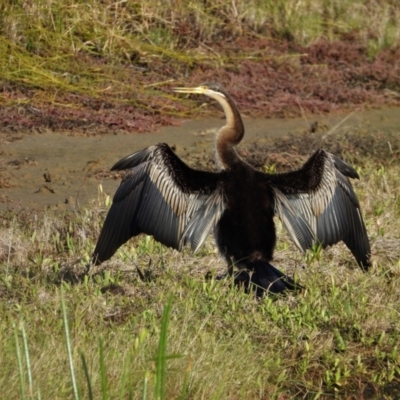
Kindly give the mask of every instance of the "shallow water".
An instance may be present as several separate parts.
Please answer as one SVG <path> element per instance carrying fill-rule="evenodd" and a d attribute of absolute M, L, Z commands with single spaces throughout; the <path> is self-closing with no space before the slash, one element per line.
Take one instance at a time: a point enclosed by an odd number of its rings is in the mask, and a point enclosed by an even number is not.
<path fill-rule="evenodd" d="M 220 118 L 211 118 L 204 120 L 190 120 L 177 127 L 165 127 L 155 133 L 145 134 L 114 134 L 94 136 L 72 135 L 57 133 L 30 134 L 0 133 L 0 211 L 4 212 L 8 209 L 34 209 L 79 207 L 97 195 L 98 186 L 100 182 L 107 193 L 113 194 L 119 184 L 119 180 L 101 173 L 93 174 L 97 171 L 106 171 L 119 159 L 137 150 L 159 142 L 165 142 L 176 147 L 177 154 L 186 160 L 193 154 L 212 151 L 214 132 L 225 122 Z M 330 129 L 348 117 L 335 131 L 336 136 L 356 127 L 377 132 L 400 132 L 400 109 L 380 109 L 339 115 L 311 116 L 294 119 L 280 119 L 244 118 L 246 133 L 243 143 L 265 137 L 279 138 L 292 134 L 304 133 L 315 122 Z"/>

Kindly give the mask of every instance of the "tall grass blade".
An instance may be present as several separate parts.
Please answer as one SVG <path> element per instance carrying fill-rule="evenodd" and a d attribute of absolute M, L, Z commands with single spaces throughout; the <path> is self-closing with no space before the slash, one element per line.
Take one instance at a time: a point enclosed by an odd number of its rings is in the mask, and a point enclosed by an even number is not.
<path fill-rule="evenodd" d="M 164 309 L 161 329 L 156 364 L 156 377 L 155 396 L 156 400 L 164 400 L 165 398 L 166 369 L 166 363 L 167 355 L 166 357 L 167 343 L 167 332 L 170 312 L 172 304 L 172 297 L 171 295 Z"/>
<path fill-rule="evenodd" d="M 28 376 L 29 394 L 32 399 L 33 396 L 33 385 L 32 372 L 31 368 L 29 352 L 28 343 L 24 322 L 21 322 L 21 328 L 23 340 L 24 351 L 26 363 L 27 372 Z"/>
<path fill-rule="evenodd" d="M 93 400 L 93 395 L 91 381 L 89 372 L 85 357 L 83 352 L 81 350 L 80 355 L 83 367 L 85 374 L 86 379 L 88 388 L 88 392 L 89 400 Z"/>
<path fill-rule="evenodd" d="M 131 358 L 131 354 L 132 353 L 128 352 L 127 356 L 124 361 L 122 376 L 121 384 L 120 389 L 120 394 L 119 398 L 122 400 L 123 400 L 125 396 L 126 386 L 127 377 L 128 373 L 128 369 L 130 365 Z"/>
<path fill-rule="evenodd" d="M 189 355 L 189 358 L 187 368 L 186 368 L 184 380 L 181 393 L 179 399 L 181 400 L 185 400 L 187 397 L 190 376 L 192 363 L 192 355 Z"/>
<path fill-rule="evenodd" d="M 20 348 L 18 336 L 18 331 L 16 326 L 14 323 L 14 333 L 16 349 L 16 353 L 17 357 L 19 374 L 20 382 L 20 390 L 21 400 L 25 400 L 25 386 L 23 369 L 22 360 L 21 350 Z"/>
<path fill-rule="evenodd" d="M 99 339 L 100 363 L 101 380 L 102 392 L 102 398 L 103 400 L 107 400 L 108 399 L 107 390 L 107 382 L 105 364 L 104 359 L 104 355 L 103 340 L 101 336 Z"/>
<path fill-rule="evenodd" d="M 63 288 L 61 286 L 61 304 L 63 316 L 64 329 L 65 333 L 67 348 L 68 357 L 70 370 L 71 379 L 72 383 L 74 396 L 75 400 L 79 400 L 80 396 L 78 391 L 77 384 L 75 376 L 71 345 L 69 333 L 68 321 L 67 316 L 65 303 L 64 298 Z"/>
<path fill-rule="evenodd" d="M 143 394 L 142 399 L 145 400 L 147 399 L 148 380 L 148 376 L 146 371 L 143 384 Z"/>

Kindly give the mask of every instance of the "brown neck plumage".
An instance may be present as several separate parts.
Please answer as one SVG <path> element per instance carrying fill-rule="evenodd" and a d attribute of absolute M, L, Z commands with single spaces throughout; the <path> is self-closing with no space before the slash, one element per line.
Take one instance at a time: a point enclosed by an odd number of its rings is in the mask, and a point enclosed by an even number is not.
<path fill-rule="evenodd" d="M 217 160 L 222 169 L 226 169 L 241 161 L 241 160 L 236 151 L 235 146 L 240 143 L 244 135 L 244 126 L 240 114 L 236 105 L 229 95 L 227 93 L 223 96 L 220 94 L 211 97 L 217 100 L 222 106 L 225 113 L 226 120 L 226 124 L 218 130 L 216 137 L 216 146 Z"/>

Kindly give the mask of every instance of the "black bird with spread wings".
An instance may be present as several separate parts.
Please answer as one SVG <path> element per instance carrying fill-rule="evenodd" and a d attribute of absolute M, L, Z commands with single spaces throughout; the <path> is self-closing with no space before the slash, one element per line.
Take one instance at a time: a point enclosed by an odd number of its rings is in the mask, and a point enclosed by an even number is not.
<path fill-rule="evenodd" d="M 296 287 L 295 282 L 271 265 L 276 239 L 274 215 L 278 215 L 294 243 L 304 252 L 318 243 L 325 247 L 343 241 L 351 251 L 360 267 L 366 271 L 370 264 L 370 246 L 357 197 L 348 178 L 360 178 L 353 168 L 335 156 L 321 149 L 317 150 L 299 170 L 278 174 L 266 174 L 254 169 L 238 156 L 235 148 L 244 137 L 244 126 L 237 106 L 224 88 L 215 83 L 207 83 L 195 88 L 176 88 L 175 92 L 204 94 L 214 99 L 223 107 L 226 117 L 226 123 L 216 134 L 216 160 L 219 172 L 208 172 L 189 168 L 164 142 L 129 155 L 115 164 L 111 170 L 128 170 L 115 195 L 93 254 L 93 263 L 97 265 L 109 259 L 121 245 L 140 233 L 151 235 L 158 241 L 179 251 L 187 244 L 195 251 L 203 244 L 210 231 L 214 231 L 215 240 L 221 254 L 228 262 L 228 271 L 231 275 L 235 269 L 251 271 L 251 281 L 261 288 L 277 293 Z"/>

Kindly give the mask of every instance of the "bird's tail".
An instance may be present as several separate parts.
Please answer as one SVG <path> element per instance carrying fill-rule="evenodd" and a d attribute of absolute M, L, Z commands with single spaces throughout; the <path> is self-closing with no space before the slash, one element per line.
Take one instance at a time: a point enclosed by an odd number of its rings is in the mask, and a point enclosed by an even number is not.
<path fill-rule="evenodd" d="M 258 260 L 251 262 L 245 262 L 247 271 L 241 271 L 235 279 L 238 282 L 243 282 L 248 287 L 253 286 L 258 296 L 260 296 L 267 291 L 268 292 L 276 294 L 285 292 L 287 290 L 299 290 L 304 288 L 280 271 L 268 262 L 260 260 Z M 248 271 L 254 271 L 249 274 Z"/>

